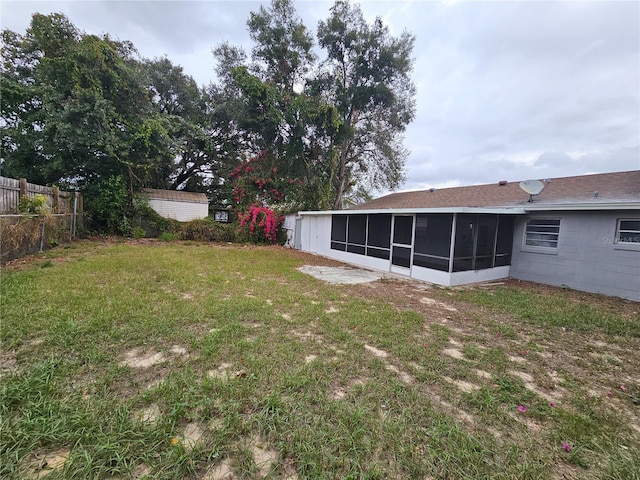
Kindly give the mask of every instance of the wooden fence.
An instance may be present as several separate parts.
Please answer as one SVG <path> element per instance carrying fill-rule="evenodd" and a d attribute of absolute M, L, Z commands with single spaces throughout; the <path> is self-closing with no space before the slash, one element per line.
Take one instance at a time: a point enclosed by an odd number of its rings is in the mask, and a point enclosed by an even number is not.
<path fill-rule="evenodd" d="M 69 241 L 76 236 L 78 228 L 83 225 L 83 209 L 82 196 L 76 192 L 72 193 L 61 191 L 56 187 L 49 187 L 28 183 L 25 178 L 19 180 L 0 176 L 0 264 L 4 264 L 8 261 L 58 245 Z M 42 194 L 46 199 L 46 212 L 42 214 L 19 214 L 19 206 L 20 200 L 23 196 L 34 197 Z"/>
<path fill-rule="evenodd" d="M 61 191 L 56 187 L 49 187 L 28 183 L 26 179 L 19 180 L 0 176 L 0 214 L 17 213 L 20 199 L 23 196 L 35 197 L 37 195 L 42 195 L 46 197 L 48 209 L 55 214 L 83 214 L 82 196 L 78 192 L 73 193 Z"/>

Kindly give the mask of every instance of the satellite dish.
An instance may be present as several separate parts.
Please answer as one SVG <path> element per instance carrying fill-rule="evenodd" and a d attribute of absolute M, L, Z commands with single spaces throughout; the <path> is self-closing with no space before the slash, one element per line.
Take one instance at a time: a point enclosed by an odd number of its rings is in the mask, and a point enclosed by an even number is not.
<path fill-rule="evenodd" d="M 530 195 L 536 195 L 540 193 L 545 187 L 544 183 L 538 180 L 527 180 L 519 183 L 520 188 L 524 191 Z"/>
<path fill-rule="evenodd" d="M 524 191 L 529 194 L 529 198 L 528 202 L 533 202 L 533 196 L 538 194 L 544 189 L 545 185 L 544 183 L 538 180 L 527 180 L 519 183 L 520 188 Z"/>

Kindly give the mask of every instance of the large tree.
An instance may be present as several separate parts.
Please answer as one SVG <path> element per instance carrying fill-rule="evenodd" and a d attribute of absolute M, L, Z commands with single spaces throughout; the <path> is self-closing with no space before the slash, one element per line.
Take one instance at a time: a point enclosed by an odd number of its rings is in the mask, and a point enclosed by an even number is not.
<path fill-rule="evenodd" d="M 221 82 L 220 90 L 226 93 L 225 106 L 244 139 L 245 152 L 250 159 L 259 153 L 260 163 L 267 173 L 276 168 L 281 178 L 289 178 L 295 182 L 285 182 L 285 202 L 291 208 L 309 205 L 310 183 L 306 181 L 309 171 L 307 167 L 310 131 L 318 121 L 321 109 L 317 98 L 311 98 L 304 89 L 315 67 L 315 56 L 313 52 L 313 37 L 296 13 L 291 0 L 274 0 L 268 8 L 260 7 L 259 12 L 252 12 L 247 23 L 250 36 L 254 43 L 250 64 L 241 49 L 223 43 L 214 51 L 218 64 L 217 72 Z M 301 178 L 306 179 L 302 188 L 299 183 Z"/>
<path fill-rule="evenodd" d="M 218 108 L 214 90 L 199 87 L 193 78 L 184 74 L 182 67 L 174 65 L 168 58 L 141 61 L 140 66 L 143 73 L 144 82 L 154 107 L 160 115 L 163 126 L 167 131 L 172 159 L 148 186 L 156 188 L 179 189 L 208 193 L 211 199 L 220 197 L 221 185 L 237 162 L 239 139 L 224 111 Z"/>
<path fill-rule="evenodd" d="M 402 146 L 403 132 L 415 113 L 415 88 L 410 77 L 413 66 L 412 52 L 415 38 L 406 32 L 394 38 L 379 17 L 371 25 L 367 23 L 359 6 L 353 6 L 347 1 L 339 1 L 332 7 L 329 19 L 318 24 L 318 42 L 328 55 L 316 80 L 318 89 L 337 109 L 341 123 L 340 130 L 332 146 L 335 150 L 336 170 L 333 180 L 335 193 L 333 207 L 342 208 L 347 193 L 361 189 L 397 188 L 404 179 L 403 167 L 408 153 Z"/>
<path fill-rule="evenodd" d="M 79 32 L 62 14 L 45 15 L 35 14 L 24 38 L 12 32 L 3 32 L 3 47 L 2 96 L 12 96 L 11 102 L 3 107 L 2 138 L 4 169 L 8 175 L 25 176 L 33 181 L 48 184 L 66 182 L 82 187 L 98 179 L 122 175 L 127 178 L 130 185 L 146 183 L 170 161 L 167 132 L 153 109 L 134 65 L 133 45 Z"/>
<path fill-rule="evenodd" d="M 408 32 L 393 38 L 380 19 L 368 25 L 359 7 L 336 1 L 328 19 L 318 25 L 318 43 L 327 56 L 318 64 L 313 51 L 314 39 L 296 14 L 291 0 L 273 0 L 270 7 L 252 13 L 248 22 L 250 36 L 253 41 L 252 63 L 248 64 L 242 51 L 224 44 L 215 51 L 219 67 L 227 67 L 221 75 L 238 128 L 249 141 L 247 146 L 252 153 L 269 151 L 274 165 L 291 178 L 303 178 L 303 184 L 286 195 L 294 206 L 308 208 L 340 208 L 373 190 L 398 187 L 403 179 L 403 170 L 407 152 L 402 146 L 402 134 L 413 117 L 415 89 L 411 81 L 413 37 Z"/>

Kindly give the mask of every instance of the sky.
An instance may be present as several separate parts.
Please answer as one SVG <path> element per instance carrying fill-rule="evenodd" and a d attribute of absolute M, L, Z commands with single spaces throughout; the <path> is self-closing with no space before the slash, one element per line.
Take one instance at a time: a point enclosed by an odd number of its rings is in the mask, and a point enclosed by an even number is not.
<path fill-rule="evenodd" d="M 415 36 L 413 81 L 417 87 L 415 120 L 407 128 L 404 145 L 411 152 L 406 163 L 406 180 L 399 191 L 567 176 L 640 169 L 640 1 L 473 1 L 367 0 L 359 2 L 369 22 L 380 16 L 394 36 L 406 30 Z M 58 1 L 0 0 L 0 27 L 24 34 L 33 13 L 63 12 L 79 30 L 93 34 L 109 34 L 116 39 L 132 41 L 143 58 L 167 56 L 202 85 L 215 81 L 212 48 L 224 41 L 244 47 L 250 53 L 251 45 L 246 25 L 250 13 L 269 1 L 116 1 L 94 0 Z M 327 19 L 332 2 L 321 0 L 297 0 L 295 9 L 314 34 L 319 20 Z"/>

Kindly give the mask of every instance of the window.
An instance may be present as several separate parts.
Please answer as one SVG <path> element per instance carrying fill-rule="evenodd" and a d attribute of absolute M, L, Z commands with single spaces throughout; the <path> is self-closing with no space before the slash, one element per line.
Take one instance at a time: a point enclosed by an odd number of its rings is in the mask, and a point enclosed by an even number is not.
<path fill-rule="evenodd" d="M 557 252 L 559 238 L 560 224 L 560 219 L 531 219 L 526 222 L 523 247 L 530 247 L 534 250 L 553 252 Z"/>
<path fill-rule="evenodd" d="M 616 243 L 623 244 L 631 244 L 640 246 L 640 219 L 620 219 L 618 222 L 618 226 L 616 234 Z"/>

